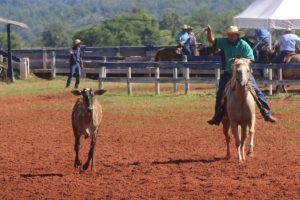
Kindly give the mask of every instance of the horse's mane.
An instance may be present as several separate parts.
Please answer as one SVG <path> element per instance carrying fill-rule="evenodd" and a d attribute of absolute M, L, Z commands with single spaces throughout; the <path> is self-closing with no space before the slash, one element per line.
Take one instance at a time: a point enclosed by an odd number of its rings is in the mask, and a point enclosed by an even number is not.
<path fill-rule="evenodd" d="M 242 65 L 240 64 L 245 64 L 249 65 L 251 61 L 249 59 L 243 58 L 234 58 L 231 60 L 232 64 L 232 76 L 230 80 L 227 84 L 226 83 L 224 95 L 228 95 L 235 89 L 237 81 L 236 77 L 236 73 L 238 66 Z"/>

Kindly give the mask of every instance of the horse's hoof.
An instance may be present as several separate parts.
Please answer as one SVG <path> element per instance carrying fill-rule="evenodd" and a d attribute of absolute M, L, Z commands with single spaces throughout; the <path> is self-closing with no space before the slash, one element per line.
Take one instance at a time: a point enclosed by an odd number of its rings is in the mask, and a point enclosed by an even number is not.
<path fill-rule="evenodd" d="M 248 152 L 247 156 L 248 154 L 248 157 L 254 157 L 254 152 Z"/>

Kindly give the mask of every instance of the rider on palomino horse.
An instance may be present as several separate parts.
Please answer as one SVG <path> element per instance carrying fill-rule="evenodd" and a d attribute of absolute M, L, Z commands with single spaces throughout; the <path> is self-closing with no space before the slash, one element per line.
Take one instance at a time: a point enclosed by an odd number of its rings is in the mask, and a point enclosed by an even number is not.
<path fill-rule="evenodd" d="M 219 85 L 217 93 L 215 109 L 215 113 L 212 119 L 208 121 L 209 124 L 214 125 L 219 125 L 222 119 L 225 114 L 222 103 L 222 99 L 225 87 L 227 83 L 231 78 L 232 74 L 232 70 L 231 61 L 233 58 L 240 57 L 249 59 L 254 60 L 253 52 L 251 48 L 244 40 L 240 39 L 240 35 L 244 32 L 239 31 L 238 27 L 234 26 L 230 26 L 227 30 L 222 33 L 228 37 L 226 38 L 214 38 L 210 25 L 206 28 L 207 34 L 207 38 L 210 43 L 223 50 L 225 55 L 226 64 L 224 73 L 220 77 Z M 264 95 L 258 87 L 254 78 L 252 74 L 250 74 L 248 85 L 254 88 L 254 92 L 252 94 L 263 117 L 265 121 L 271 122 L 275 122 L 278 120 L 271 115 L 271 111 Z"/>
<path fill-rule="evenodd" d="M 181 26 L 182 31 L 177 35 L 177 39 L 178 45 L 180 48 L 181 46 L 183 50 L 183 54 L 186 55 L 191 55 L 191 51 L 189 41 L 189 35 L 187 31 L 188 30 L 188 26 L 185 24 Z"/>

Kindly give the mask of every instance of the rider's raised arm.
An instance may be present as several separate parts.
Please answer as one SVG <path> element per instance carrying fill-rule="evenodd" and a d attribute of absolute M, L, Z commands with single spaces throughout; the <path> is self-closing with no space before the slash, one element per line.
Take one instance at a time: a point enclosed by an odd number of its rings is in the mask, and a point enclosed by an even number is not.
<path fill-rule="evenodd" d="M 215 43 L 215 39 L 210 26 L 209 24 L 205 30 L 207 33 L 207 38 L 208 42 L 212 44 L 213 46 Z"/>

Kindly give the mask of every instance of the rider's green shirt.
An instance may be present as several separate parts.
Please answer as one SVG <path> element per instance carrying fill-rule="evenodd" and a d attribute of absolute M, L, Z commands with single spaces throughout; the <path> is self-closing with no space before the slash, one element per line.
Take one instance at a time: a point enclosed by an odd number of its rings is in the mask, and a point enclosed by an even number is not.
<path fill-rule="evenodd" d="M 224 50 L 226 66 L 225 65 L 225 70 L 231 73 L 232 71 L 231 63 L 231 59 L 237 57 L 247 58 L 253 60 L 254 60 L 253 50 L 251 48 L 248 43 L 241 39 L 238 40 L 235 44 L 231 44 L 229 43 L 227 38 L 216 38 L 215 41 L 216 46 L 221 49 Z"/>

